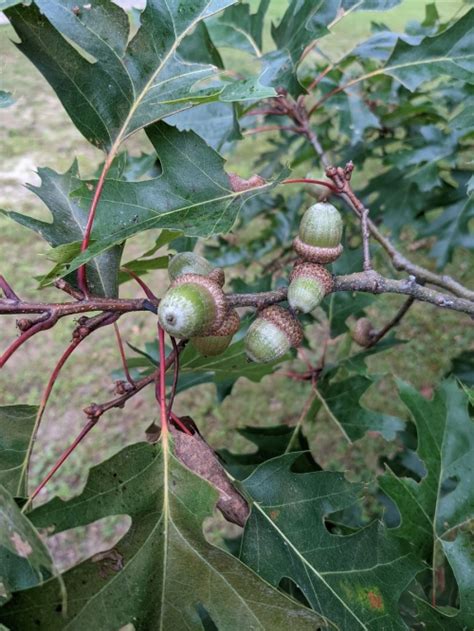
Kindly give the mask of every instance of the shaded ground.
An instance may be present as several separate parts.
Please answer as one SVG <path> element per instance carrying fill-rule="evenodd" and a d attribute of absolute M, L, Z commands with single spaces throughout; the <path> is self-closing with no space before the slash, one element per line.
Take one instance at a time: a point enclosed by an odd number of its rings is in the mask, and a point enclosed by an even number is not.
<path fill-rule="evenodd" d="M 23 187 L 24 182 L 37 183 L 36 166 L 47 166 L 63 172 L 77 155 L 83 172 L 92 174 L 101 157 L 74 128 L 51 90 L 36 70 L 9 42 L 13 31 L 8 27 L 0 27 L 0 54 L 4 89 L 14 90 L 16 105 L 2 111 L 0 138 L 3 159 L 0 174 L 0 206 L 46 218 L 48 214 L 37 198 Z M 86 341 L 63 371 L 56 387 L 40 433 L 30 482 L 37 483 L 85 421 L 80 410 L 93 401 L 102 401 L 113 396 L 110 372 L 120 364 L 111 328 Z M 222 405 L 217 404 L 213 386 L 203 386 L 177 398 L 177 413 L 190 413 L 214 447 L 242 448 L 245 443 L 232 429 L 246 425 L 296 423 L 308 386 L 292 383 L 275 374 L 258 385 L 241 380 Z M 400 327 L 399 336 L 409 340 L 402 351 L 387 352 L 370 361 L 373 371 L 398 376 L 428 391 L 449 366 L 451 359 L 473 342 L 472 326 L 466 318 L 425 305 L 415 305 Z M 157 415 L 151 391 L 146 391 L 123 410 L 109 413 L 89 441 L 79 447 L 43 497 L 56 492 L 64 497 L 77 492 L 84 480 L 89 466 L 102 460 L 129 442 L 143 439 L 143 431 Z M 70 338 L 72 323 L 63 321 L 60 325 L 29 342 L 9 363 L 0 375 L 0 403 L 37 403 L 48 374 Z M 57 298 L 57 293 L 49 289 L 37 294 L 33 277 L 49 269 L 45 244 L 33 234 L 0 217 L 0 270 L 24 298 L 47 301 Z M 377 467 L 377 458 L 384 445 L 380 438 L 369 437 L 348 448 L 338 430 L 328 419 L 322 416 L 308 428 L 316 458 L 331 468 L 352 468 L 355 476 L 370 477 Z M 139 345 L 152 337 L 154 328 L 152 316 L 135 314 L 124 317 L 120 327 L 126 339 Z M 367 33 L 371 16 L 355 16 L 349 25 L 340 25 L 326 46 L 335 56 L 339 54 L 349 32 L 354 39 Z M 393 393 L 393 380 L 388 376 L 366 398 L 374 409 L 404 414 Z M 423 13 L 423 3 L 412 1 L 404 4 L 402 10 L 377 15 L 377 19 L 398 26 Z M 247 174 L 257 140 L 248 138 L 232 160 L 232 166 L 243 175 Z M 400 298 L 383 296 L 379 299 L 371 314 L 375 323 L 384 323 L 400 302 Z M 102 536 L 109 541 L 116 531 L 110 523 L 106 528 L 93 525 L 91 539 L 82 544 L 81 554 L 87 554 Z M 460 252 L 448 270 L 466 283 L 473 260 Z M 0 347 L 4 348 L 15 335 L 14 322 L 3 319 L 0 328 Z M 150 233 L 131 243 L 130 251 L 142 251 L 155 236 Z M 164 274 L 156 273 L 148 281 L 156 288 L 165 286 Z M 438 6 L 449 14 L 454 13 L 460 2 L 443 2 Z M 431 268 L 433 263 L 420 250 L 412 255 Z M 272 15 L 277 15 L 286 2 L 271 2 Z M 132 285 L 126 284 L 122 295 L 137 295 Z M 72 560 L 69 554 L 60 553 L 63 564 Z M 239 58 L 232 57 L 232 65 L 239 65 Z M 318 339 L 315 334 L 314 345 L 317 355 Z M 136 149 L 141 141 L 137 138 L 134 142 Z"/>

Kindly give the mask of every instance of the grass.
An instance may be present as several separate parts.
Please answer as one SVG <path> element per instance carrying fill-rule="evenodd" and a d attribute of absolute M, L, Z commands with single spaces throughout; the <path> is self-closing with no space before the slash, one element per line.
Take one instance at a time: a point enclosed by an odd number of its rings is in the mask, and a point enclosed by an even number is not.
<path fill-rule="evenodd" d="M 37 71 L 11 44 L 12 29 L 0 26 L 0 52 L 3 88 L 14 92 L 16 104 L 2 112 L 1 144 L 4 168 L 0 171 L 0 206 L 40 217 L 48 217 L 48 213 L 37 198 L 23 187 L 24 182 L 39 183 L 34 168 L 45 165 L 63 172 L 77 155 L 83 173 L 93 173 L 101 157 L 74 128 L 48 85 Z M 399 329 L 399 336 L 410 341 L 402 349 L 384 353 L 370 360 L 371 371 L 388 375 L 367 396 L 367 403 L 376 410 L 405 415 L 395 393 L 392 376 L 396 375 L 429 392 L 456 356 L 472 341 L 472 329 L 461 316 L 425 305 L 415 305 Z M 33 462 L 31 482 L 37 482 L 85 422 L 81 409 L 93 401 L 101 401 L 113 396 L 110 372 L 120 364 L 112 329 L 105 329 L 84 342 L 64 369 L 56 386 L 41 429 Z M 176 412 L 191 414 L 213 447 L 242 448 L 249 447 L 234 430 L 245 425 L 267 425 L 296 422 L 307 393 L 308 385 L 296 384 L 275 374 L 256 384 L 240 379 L 231 395 L 221 404 L 217 404 L 213 386 L 203 386 L 177 397 Z M 121 410 L 110 411 L 101 422 L 101 426 L 73 455 L 60 474 L 54 478 L 43 498 L 55 493 L 65 497 L 77 492 L 84 481 L 89 466 L 106 458 L 126 444 L 143 439 L 145 429 L 157 415 L 152 392 L 146 391 Z M 34 338 L 15 355 L 0 375 L 0 403 L 37 403 L 48 375 L 70 338 L 72 323 L 64 321 L 52 330 Z M 45 256 L 47 249 L 41 238 L 0 217 L 1 242 L 0 269 L 22 297 L 44 301 L 57 299 L 57 292 L 47 289 L 38 294 L 33 277 L 46 271 L 50 265 Z M 326 467 L 351 469 L 353 477 L 369 479 L 377 468 L 378 455 L 387 447 L 380 438 L 368 437 L 348 448 L 330 420 L 321 414 L 308 428 L 315 457 Z M 324 44 L 325 53 L 335 58 L 368 34 L 371 20 L 383 21 L 395 29 L 424 14 L 424 2 L 410 0 L 386 13 L 357 13 L 342 21 Z M 153 336 L 154 320 L 149 315 L 128 315 L 119 322 L 125 338 L 138 346 Z M 256 139 L 250 139 L 243 142 L 230 164 L 243 175 L 250 173 Z M 400 303 L 400 298 L 381 296 L 370 311 L 375 324 L 384 323 Z M 469 261 L 460 252 L 447 271 L 466 281 L 470 270 Z M 3 349 L 16 334 L 13 319 L 3 318 L 0 330 L 0 344 Z M 148 233 L 133 242 L 125 258 L 149 244 L 155 235 Z M 438 9 L 446 17 L 462 7 L 460 2 L 438 2 Z M 270 3 L 270 16 L 277 20 L 287 3 L 277 0 Z M 148 278 L 154 288 L 165 288 L 165 274 L 158 272 Z M 420 250 L 415 256 L 420 263 L 433 266 Z M 232 65 L 249 63 L 245 59 L 228 55 Z M 124 286 L 124 295 L 138 295 L 130 283 Z M 131 150 L 137 150 L 143 138 L 136 138 Z M 92 541 L 100 538 L 94 526 Z M 318 340 L 314 338 L 313 343 L 317 355 Z M 105 539 L 116 531 L 107 529 Z"/>

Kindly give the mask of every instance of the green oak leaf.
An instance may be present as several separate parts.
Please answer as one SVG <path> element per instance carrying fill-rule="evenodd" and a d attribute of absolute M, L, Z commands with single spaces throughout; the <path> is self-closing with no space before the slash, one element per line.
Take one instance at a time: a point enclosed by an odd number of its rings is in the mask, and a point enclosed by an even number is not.
<path fill-rule="evenodd" d="M 271 587 L 231 555 L 209 544 L 203 536 L 203 521 L 213 513 L 218 494 L 207 482 L 185 469 L 170 451 L 168 441 L 155 445 L 141 443 L 129 446 L 105 462 L 91 469 L 85 488 L 80 495 L 66 502 L 56 498 L 29 514 L 33 524 L 57 532 L 87 524 L 110 515 L 129 515 L 132 523 L 130 530 L 116 545 L 108 565 L 90 559 L 66 572 L 63 576 L 69 595 L 66 619 L 58 608 L 58 595 L 53 582 L 17 595 L 0 613 L 0 621 L 7 625 L 13 622 L 24 631 L 41 627 L 52 631 L 67 628 L 71 631 L 92 628 L 104 630 L 118 629 L 130 624 L 136 629 L 177 630 L 181 629 L 202 630 L 201 615 L 204 611 L 220 631 L 235 631 L 236 620 L 240 629 L 285 630 L 292 624 L 301 631 L 317 629 L 320 621 L 316 615 Z"/>
<path fill-rule="evenodd" d="M 209 85 L 209 79 L 216 79 L 216 65 L 189 61 L 190 47 L 185 44 L 187 36 L 196 39 L 196 34 L 190 34 L 205 19 L 233 4 L 234 0 L 195 0 L 191 3 L 170 3 L 165 0 L 149 0 L 140 17 L 139 29 L 129 42 L 129 21 L 126 12 L 110 0 L 99 0 L 82 5 L 73 0 L 36 0 L 35 5 L 30 7 L 16 6 L 9 9 L 7 15 L 21 40 L 19 48 L 42 73 L 52 86 L 76 126 L 90 142 L 113 153 L 124 140 L 138 130 L 154 122 L 203 102 L 218 99 L 223 87 L 219 84 Z M 205 59 L 211 55 L 207 49 Z"/>
<path fill-rule="evenodd" d="M 23 484 L 19 486 L 22 477 L 21 473 L 34 425 L 37 412 L 37 406 L 17 405 L 0 406 L 0 483 L 12 496 L 26 496 L 26 489 Z"/>
<path fill-rule="evenodd" d="M 427 473 L 420 483 L 415 483 L 411 478 L 396 478 L 390 471 L 380 478 L 381 487 L 396 501 L 404 522 L 393 532 L 399 536 L 409 537 L 424 549 L 431 548 L 433 536 L 440 538 L 469 519 L 474 507 L 474 489 L 469 478 L 474 450 L 474 426 L 469 418 L 466 397 L 454 379 L 445 381 L 437 390 L 432 400 L 427 400 L 411 386 L 400 381 L 398 385 L 401 399 L 407 407 L 417 428 L 418 438 L 417 454 L 426 466 Z M 457 481 L 456 487 L 448 493 L 442 492 L 442 484 L 454 477 Z M 408 522 L 412 522 L 416 526 L 408 532 Z M 426 538 L 430 533 L 431 539 Z"/>
<path fill-rule="evenodd" d="M 439 543 L 448 550 L 452 543 L 446 537 L 471 520 L 474 513 L 474 486 L 473 482 L 474 444 L 474 425 L 469 417 L 467 396 L 453 378 L 442 383 L 431 400 L 426 399 L 410 385 L 400 381 L 398 385 L 400 398 L 408 409 L 417 429 L 418 442 L 417 455 L 424 464 L 426 472 L 420 483 L 411 478 L 399 478 L 387 466 L 387 472 L 379 478 L 380 487 L 397 505 L 401 518 L 401 524 L 391 531 L 394 535 L 412 541 L 427 559 L 431 559 L 434 545 Z M 454 481 L 454 488 L 449 484 Z"/>
<path fill-rule="evenodd" d="M 257 450 L 250 453 L 234 453 L 222 448 L 219 453 L 232 476 L 240 480 L 245 479 L 261 464 L 270 459 L 291 452 L 303 452 L 302 458 L 298 461 L 299 471 L 321 470 L 320 466 L 315 462 L 309 450 L 309 445 L 305 436 L 302 431 L 301 424 L 294 426 L 282 425 L 267 427 L 246 427 L 237 429 L 238 433 L 256 446 Z M 308 419 L 314 412 L 310 409 L 306 415 Z"/>
<path fill-rule="evenodd" d="M 397 43 L 392 53 L 383 69 L 383 73 L 387 74 L 397 79 L 410 91 L 416 90 L 422 83 L 435 79 L 441 75 L 447 75 L 453 79 L 457 78 L 473 83 L 474 55 L 472 40 L 474 33 L 474 9 L 471 9 L 451 27 L 432 37 L 426 37 L 418 44 L 412 45 L 400 39 Z"/>
<path fill-rule="evenodd" d="M 80 207 L 70 195 L 81 183 L 77 164 L 75 160 L 69 170 L 62 174 L 57 173 L 49 168 L 41 168 L 37 170 L 41 180 L 41 186 L 28 186 L 45 204 L 52 213 L 53 222 L 46 222 L 15 212 L 0 211 L 6 216 L 20 224 L 38 233 L 54 248 L 60 247 L 59 252 L 52 251 L 52 255 L 60 265 L 48 279 L 52 280 L 63 271 L 64 263 L 78 255 L 87 220 L 88 211 Z M 112 297 L 118 296 L 118 272 L 123 246 L 118 244 L 107 252 L 95 258 L 87 266 L 89 288 L 93 295 Z M 76 274 L 66 275 L 67 281 L 76 286 Z"/>
<path fill-rule="evenodd" d="M 23 515 L 9 492 L 0 483 L 0 606 L 6 601 L 10 599 L 12 593 L 39 585 L 54 576 L 55 572 L 52 560 L 46 547 L 36 530 L 27 517 Z M 53 578 L 56 588 L 60 587 L 60 582 Z"/>
<path fill-rule="evenodd" d="M 188 131 L 192 130 L 199 136 L 204 139 L 209 146 L 218 151 L 219 151 L 226 142 L 241 137 L 234 106 L 230 103 L 218 102 L 212 102 L 190 109 L 181 111 L 171 116 L 167 117 L 166 122 L 176 127 L 180 130 Z"/>
<path fill-rule="evenodd" d="M 305 92 L 297 77 L 297 70 L 302 54 L 308 45 L 329 33 L 329 25 L 336 18 L 340 5 L 340 0 L 319 0 L 311 1 L 291 0 L 289 5 L 278 26 L 272 25 L 272 37 L 277 49 L 262 56 L 263 68 L 261 79 L 263 84 L 286 88 L 292 96 L 297 96 Z"/>
<path fill-rule="evenodd" d="M 452 258 L 455 248 L 460 246 L 469 249 L 474 249 L 474 237 L 469 230 L 469 224 L 474 217 L 474 198 L 469 198 L 445 207 L 442 213 L 423 231 L 423 235 L 435 235 L 438 237 L 430 251 L 430 256 L 436 259 L 438 269 L 442 269 Z"/>
<path fill-rule="evenodd" d="M 246 524 L 241 547 L 241 559 L 272 584 L 277 586 L 285 576 L 294 581 L 313 608 L 341 631 L 392 629 L 407 629 L 399 616 L 398 603 L 401 594 L 423 566 L 412 556 L 409 547 L 387 536 L 386 530 L 378 521 L 348 536 L 330 534 L 324 521 L 330 514 L 347 508 L 355 503 L 362 485 L 347 483 L 342 473 L 324 472 L 294 473 L 291 468 L 299 454 L 288 454 L 262 463 L 242 485 L 252 501 L 252 512 Z"/>
<path fill-rule="evenodd" d="M 451 368 L 445 375 L 453 375 L 468 387 L 474 387 L 474 350 L 465 350 L 451 360 Z"/>
<path fill-rule="evenodd" d="M 242 2 L 237 5 L 229 7 L 218 16 L 208 21 L 208 29 L 214 43 L 219 47 L 230 47 L 250 54 L 256 57 L 262 57 L 262 48 L 264 19 L 271 0 L 260 0 L 257 12 L 251 14 L 251 7 L 247 4 Z"/>
<path fill-rule="evenodd" d="M 234 223 L 241 207 L 247 200 L 272 188 L 277 182 L 270 182 L 239 192 L 232 191 L 229 178 L 223 167 L 224 159 L 208 146 L 205 141 L 192 132 L 181 132 L 165 123 L 161 122 L 147 128 L 147 133 L 157 152 L 162 168 L 162 173 L 159 177 L 137 182 L 110 179 L 106 180 L 98 207 L 92 232 L 92 243 L 86 251 L 72 260 L 69 267 L 71 271 L 113 246 L 134 235 L 149 229 L 162 228 L 181 231 L 184 235 L 205 237 L 229 231 Z M 95 181 L 82 184 L 71 196 L 82 209 L 89 208 Z"/>
<path fill-rule="evenodd" d="M 404 428 L 404 424 L 399 418 L 383 413 L 370 410 L 359 402 L 365 392 L 377 381 L 372 377 L 362 374 L 354 374 L 348 378 L 338 381 L 323 378 L 318 385 L 317 394 L 325 410 L 350 443 L 361 438 L 369 431 L 378 432 L 387 440 L 393 440 L 398 432 Z"/>

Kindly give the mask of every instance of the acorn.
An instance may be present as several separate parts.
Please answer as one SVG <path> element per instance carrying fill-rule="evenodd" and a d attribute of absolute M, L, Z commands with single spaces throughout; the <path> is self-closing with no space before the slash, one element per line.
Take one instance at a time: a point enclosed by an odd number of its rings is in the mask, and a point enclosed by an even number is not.
<path fill-rule="evenodd" d="M 180 276 L 187 274 L 197 274 L 203 276 L 208 276 L 213 270 L 213 266 L 203 257 L 193 252 L 182 252 L 173 256 L 168 263 L 168 274 L 171 281 L 175 280 Z"/>
<path fill-rule="evenodd" d="M 373 338 L 375 334 L 375 331 L 371 322 L 368 318 L 364 317 L 357 320 L 354 328 L 352 331 L 352 338 L 359 346 L 366 347 L 371 343 Z"/>
<path fill-rule="evenodd" d="M 225 351 L 229 346 L 234 335 L 240 329 L 240 319 L 236 310 L 232 309 L 225 315 L 222 325 L 210 334 L 206 336 L 193 337 L 192 340 L 193 345 L 200 354 L 206 357 L 219 355 Z"/>
<path fill-rule="evenodd" d="M 326 295 L 332 291 L 333 285 L 333 281 L 330 272 L 320 265 L 308 262 L 302 262 L 295 265 L 290 276 L 290 283 L 288 289 L 288 302 L 293 309 L 297 309 L 303 313 L 309 313 L 318 306 Z"/>
<path fill-rule="evenodd" d="M 213 280 L 197 274 L 183 274 L 174 280 L 170 288 L 160 302 L 158 309 L 158 317 L 160 324 L 170 335 L 180 338 L 186 338 L 204 335 L 222 325 L 227 309 L 225 297 L 221 287 Z"/>
<path fill-rule="evenodd" d="M 339 212 L 332 204 L 325 202 L 313 204 L 305 213 L 300 223 L 299 230 L 299 235 L 294 239 L 293 246 L 297 253 L 304 259 L 310 262 L 324 264 L 332 262 L 340 256 L 343 250 L 341 243 L 343 225 L 342 218 Z"/>
<path fill-rule="evenodd" d="M 303 337 L 302 327 L 296 318 L 288 310 L 276 305 L 262 309 L 248 330 L 245 339 L 245 348 L 247 356 L 253 361 L 261 363 L 268 363 L 278 359 L 286 354 L 291 347 L 296 347 L 301 344 Z"/>

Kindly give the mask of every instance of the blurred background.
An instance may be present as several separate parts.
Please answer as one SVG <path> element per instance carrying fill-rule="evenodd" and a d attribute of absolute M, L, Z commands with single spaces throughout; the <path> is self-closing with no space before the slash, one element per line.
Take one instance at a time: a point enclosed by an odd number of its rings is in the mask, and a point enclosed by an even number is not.
<path fill-rule="evenodd" d="M 84 140 L 71 123 L 55 95 L 38 71 L 14 48 L 15 33 L 4 19 L 0 26 L 0 48 L 1 88 L 12 92 L 16 103 L 1 111 L 0 142 L 0 207 L 48 219 L 48 212 L 36 196 L 25 188 L 25 183 L 39 184 L 36 168 L 46 166 L 63 173 L 77 156 L 82 176 L 93 175 L 103 156 Z M 399 347 L 370 358 L 371 371 L 386 376 L 363 397 L 369 408 L 407 416 L 393 392 L 393 376 L 398 376 L 418 386 L 429 397 L 436 382 L 450 367 L 452 358 L 467 348 L 473 339 L 472 324 L 464 317 L 426 305 L 414 305 L 398 330 L 398 336 L 408 341 L 401 352 Z M 84 424 L 82 409 L 92 402 L 101 402 L 113 396 L 112 372 L 121 365 L 112 327 L 108 327 L 85 341 L 62 371 L 44 417 L 34 455 L 31 484 L 38 482 Z M 233 429 L 250 425 L 295 424 L 308 391 L 308 384 L 296 383 L 275 374 L 256 384 L 241 379 L 223 403 L 218 403 L 214 385 L 204 385 L 176 397 L 176 413 L 192 415 L 208 442 L 215 448 L 252 449 Z M 125 407 L 108 413 L 43 492 L 42 501 L 56 493 L 65 498 L 80 491 L 90 466 L 106 458 L 126 444 L 144 439 L 144 431 L 158 415 L 152 390 L 145 390 Z M 52 330 L 35 337 L 15 354 L 0 374 L 0 404 L 38 404 L 49 374 L 71 336 L 72 321 L 64 319 Z M 38 236 L 0 216 L 0 270 L 21 297 L 39 301 L 63 300 L 63 296 L 49 288 L 38 292 L 35 277 L 52 267 L 46 256 L 48 247 Z M 342 438 L 337 427 L 322 411 L 307 429 L 315 458 L 326 468 L 341 470 L 351 469 L 351 479 L 364 476 L 367 483 L 379 468 L 379 456 L 397 448 L 370 434 L 350 447 Z M 321 47 L 336 58 L 369 35 L 371 20 L 383 22 L 393 30 L 403 29 L 410 20 L 423 20 L 426 3 L 421 0 L 405 0 L 398 8 L 382 13 L 356 13 L 341 21 Z M 89 528 L 96 536 L 86 540 L 79 535 L 61 535 L 62 545 L 58 544 L 59 563 L 64 566 L 98 547 L 106 547 L 117 534 L 116 519 L 105 525 L 94 525 Z M 139 347 L 152 338 L 155 330 L 153 314 L 131 314 L 119 320 L 123 339 Z M 269 141 L 271 135 L 246 137 L 229 159 L 228 169 L 245 177 L 254 172 L 252 161 L 255 146 Z M 369 311 L 375 325 L 385 322 L 401 302 L 401 298 L 382 296 Z M 473 259 L 460 249 L 446 271 L 466 284 Z M 123 259 L 128 260 L 154 243 L 156 230 L 131 240 Z M 14 319 L 3 317 L 0 323 L 0 344 L 3 349 L 17 335 Z M 441 17 L 449 18 L 467 6 L 459 0 L 435 2 Z M 226 64 L 235 69 L 245 69 L 251 62 L 250 57 L 230 51 L 224 54 Z M 271 0 L 267 25 L 267 36 L 271 20 L 278 22 L 287 7 L 286 0 Z M 159 271 L 150 274 L 146 280 L 158 294 L 166 288 L 167 274 Z M 144 134 L 137 134 L 126 147 L 133 155 L 150 149 Z M 422 246 L 411 251 L 413 259 L 433 269 L 434 263 Z M 131 282 L 122 286 L 122 297 L 141 295 Z M 224 528 L 218 520 L 208 527 L 217 541 Z M 143 1 L 118 1 L 126 9 L 143 6 Z M 67 541 L 78 545 L 79 552 L 67 551 Z M 317 325 L 314 346 L 317 354 Z"/>

